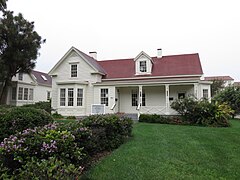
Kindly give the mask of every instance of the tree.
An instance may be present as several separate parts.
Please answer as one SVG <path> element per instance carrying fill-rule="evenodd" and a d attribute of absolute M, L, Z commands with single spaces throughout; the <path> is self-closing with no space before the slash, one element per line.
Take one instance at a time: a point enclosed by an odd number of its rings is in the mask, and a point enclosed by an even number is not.
<path fill-rule="evenodd" d="M 34 29 L 34 22 L 30 22 L 23 18 L 22 14 L 18 14 L 17 16 L 14 16 L 12 11 L 3 11 L 3 17 L 0 22 L 0 75 L 2 87 L 0 93 L 0 103 L 3 104 L 6 102 L 7 88 L 13 76 L 20 72 L 24 72 L 29 73 L 35 66 L 36 60 L 39 54 L 38 51 L 41 47 L 41 44 L 45 42 L 38 34 Z"/>
<path fill-rule="evenodd" d="M 6 7 L 6 1 L 8 0 L 0 0 L 0 10 L 4 10 Z"/>
<path fill-rule="evenodd" d="M 211 87 L 211 96 L 214 97 L 220 90 L 224 88 L 224 84 L 225 82 L 223 80 L 219 79 L 214 79 L 212 84 Z"/>
<path fill-rule="evenodd" d="M 218 93 L 214 98 L 213 100 L 218 102 L 222 104 L 225 103 L 229 105 L 234 112 L 233 116 L 240 113 L 240 88 L 233 87 L 229 86 L 230 87 L 227 87 L 223 90 Z"/>

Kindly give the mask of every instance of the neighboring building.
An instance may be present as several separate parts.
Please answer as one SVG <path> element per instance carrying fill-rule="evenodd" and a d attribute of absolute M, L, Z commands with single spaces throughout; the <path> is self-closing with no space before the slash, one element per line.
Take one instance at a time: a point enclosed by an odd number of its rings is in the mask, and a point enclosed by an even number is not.
<path fill-rule="evenodd" d="M 240 87 L 240 82 L 234 82 L 233 86 L 236 87 Z"/>
<path fill-rule="evenodd" d="M 33 70 L 32 71 L 32 72 L 28 74 L 29 73 L 19 73 L 15 76 L 12 79 L 11 86 L 8 87 L 8 91 L 7 104 L 12 105 L 21 106 L 25 104 L 32 104 L 41 101 L 46 101 L 50 100 L 51 97 L 52 79 L 48 74 L 41 72 Z"/>
<path fill-rule="evenodd" d="M 138 114 L 143 113 L 172 114 L 176 113 L 170 107 L 171 102 L 179 98 L 183 98 L 189 95 L 194 95 L 198 98 L 204 97 L 211 98 L 210 89 L 211 82 L 203 81 L 203 72 L 198 54 L 191 54 L 167 56 L 162 56 L 162 52 L 159 48 L 157 57 L 151 57 L 143 51 L 138 54 L 135 58 L 113 60 L 97 61 L 96 52 L 91 52 L 90 56 L 72 47 L 59 61 L 51 70 L 48 74 L 52 76 L 52 108 L 61 114 L 66 116 L 70 115 L 81 116 L 100 113 L 121 113 Z"/>
<path fill-rule="evenodd" d="M 234 79 L 232 77 L 228 76 L 208 76 L 210 77 L 205 77 L 205 80 L 208 81 L 220 80 L 224 81 L 224 87 L 230 86 L 234 84 Z"/>

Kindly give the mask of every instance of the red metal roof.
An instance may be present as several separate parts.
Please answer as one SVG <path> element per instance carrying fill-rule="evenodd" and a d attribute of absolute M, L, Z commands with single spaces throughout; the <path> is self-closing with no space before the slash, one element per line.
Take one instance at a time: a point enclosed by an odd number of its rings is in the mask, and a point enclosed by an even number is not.
<path fill-rule="evenodd" d="M 234 80 L 232 77 L 228 76 L 208 76 L 210 77 L 205 77 L 205 80 L 210 81 L 217 80 L 221 80 L 225 81 L 230 80 Z"/>
<path fill-rule="evenodd" d="M 161 76 L 166 76 L 187 75 L 202 75 L 203 73 L 200 61 L 199 55 L 197 54 L 184 54 L 186 55 L 181 55 L 163 56 L 162 58 L 152 57 L 153 63 L 152 74 L 148 75 L 135 75 L 135 63 L 133 58 L 131 59 L 108 60 L 101 61 L 97 61 L 105 71 L 107 75 L 102 79 L 124 78 L 146 77 Z"/>

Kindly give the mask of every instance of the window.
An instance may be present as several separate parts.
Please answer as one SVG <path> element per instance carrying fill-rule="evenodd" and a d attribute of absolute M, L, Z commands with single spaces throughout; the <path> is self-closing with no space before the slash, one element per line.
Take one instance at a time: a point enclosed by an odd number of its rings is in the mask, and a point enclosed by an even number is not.
<path fill-rule="evenodd" d="M 68 106 L 73 106 L 74 102 L 74 89 L 72 88 L 68 88 Z"/>
<path fill-rule="evenodd" d="M 185 97 L 185 93 L 178 93 L 178 99 L 184 99 Z"/>
<path fill-rule="evenodd" d="M 138 106 L 138 91 L 136 90 L 132 90 L 132 106 Z"/>
<path fill-rule="evenodd" d="M 18 80 L 21 80 L 22 82 L 23 78 L 23 73 L 18 73 Z"/>
<path fill-rule="evenodd" d="M 17 94 L 16 90 L 17 91 L 16 87 L 12 87 L 12 100 L 16 100 L 16 92 Z"/>
<path fill-rule="evenodd" d="M 21 87 L 19 87 L 18 92 L 18 100 L 22 100 L 23 98 L 23 88 Z"/>
<path fill-rule="evenodd" d="M 24 88 L 24 100 L 28 100 L 28 88 Z"/>
<path fill-rule="evenodd" d="M 43 75 L 41 75 L 42 79 L 45 81 L 47 81 L 47 78 Z"/>
<path fill-rule="evenodd" d="M 146 61 L 140 61 L 140 72 L 147 72 Z"/>
<path fill-rule="evenodd" d="M 60 91 L 60 106 L 65 106 L 65 102 L 66 92 L 65 88 L 61 88 Z"/>
<path fill-rule="evenodd" d="M 108 89 L 101 89 L 101 104 L 106 104 L 104 105 L 108 106 Z"/>
<path fill-rule="evenodd" d="M 77 64 L 72 64 L 71 67 L 71 77 L 77 77 Z"/>
<path fill-rule="evenodd" d="M 47 100 L 50 100 L 51 98 L 51 92 L 49 91 L 47 91 Z"/>
<path fill-rule="evenodd" d="M 77 106 L 82 106 L 83 104 L 83 89 L 77 89 Z"/>
<path fill-rule="evenodd" d="M 208 89 L 203 89 L 203 98 L 208 98 Z"/>
<path fill-rule="evenodd" d="M 142 91 L 142 106 L 146 106 L 146 98 L 145 93 L 146 92 Z"/>
<path fill-rule="evenodd" d="M 33 89 L 31 87 L 29 90 L 29 100 L 33 100 Z"/>

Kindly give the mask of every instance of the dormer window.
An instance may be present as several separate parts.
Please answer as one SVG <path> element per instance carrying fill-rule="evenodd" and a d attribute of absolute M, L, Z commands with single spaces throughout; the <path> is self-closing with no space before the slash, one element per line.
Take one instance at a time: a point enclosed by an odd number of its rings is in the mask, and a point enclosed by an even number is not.
<path fill-rule="evenodd" d="M 140 61 L 140 72 L 147 72 L 147 68 L 146 61 Z"/>
<path fill-rule="evenodd" d="M 71 64 L 71 77 L 77 77 L 77 64 Z"/>
<path fill-rule="evenodd" d="M 23 78 L 23 73 L 20 72 L 18 75 L 18 80 L 21 80 L 22 82 Z"/>
<path fill-rule="evenodd" d="M 151 57 L 144 52 L 142 50 L 141 54 L 140 52 L 136 58 L 134 58 L 135 64 L 135 75 L 148 75 L 152 73 L 153 61 Z"/>

